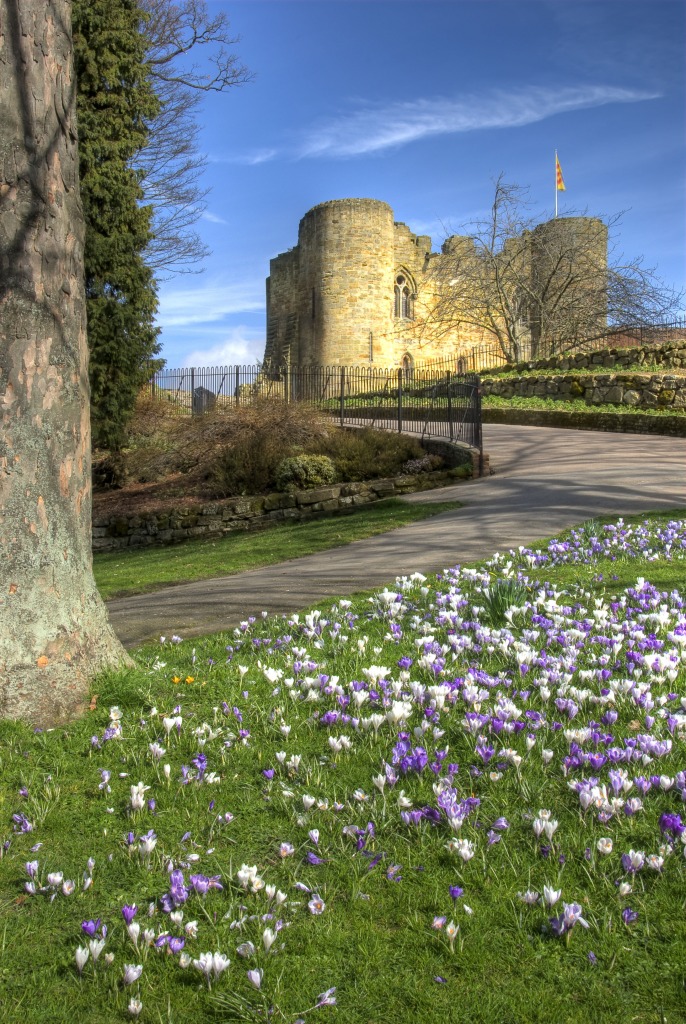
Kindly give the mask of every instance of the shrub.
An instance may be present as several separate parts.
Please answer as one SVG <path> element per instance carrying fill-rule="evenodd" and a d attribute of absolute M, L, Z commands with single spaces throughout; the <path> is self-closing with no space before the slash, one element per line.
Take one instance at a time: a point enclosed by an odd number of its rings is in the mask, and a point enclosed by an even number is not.
<path fill-rule="evenodd" d="M 225 433 L 221 450 L 211 462 L 210 476 L 219 493 L 228 496 L 276 489 L 276 468 L 287 458 L 318 447 L 322 439 L 326 438 L 330 426 L 315 410 L 303 405 L 288 404 L 280 401 L 258 399 L 248 406 L 241 407 L 221 417 L 230 423 L 230 430 Z"/>
<path fill-rule="evenodd" d="M 426 454 L 417 440 L 407 436 L 368 428 L 349 430 L 334 428 L 324 439 L 318 450 L 329 456 L 333 462 L 337 472 L 337 479 L 344 481 L 352 481 L 392 476 L 401 473 L 405 464 L 411 459 L 421 459 Z"/>
<path fill-rule="evenodd" d="M 101 451 L 94 460 L 94 479 L 101 488 L 122 486 L 127 483 L 158 483 L 162 488 L 171 482 L 167 479 L 182 475 L 173 486 L 193 490 L 207 499 L 265 492 L 286 486 L 305 487 L 318 486 L 338 480 L 352 481 L 391 476 L 410 471 L 405 468 L 409 460 L 421 460 L 421 467 L 433 468 L 432 456 L 428 456 L 415 438 L 371 428 L 348 430 L 339 428 L 331 420 L 305 404 L 290 404 L 279 399 L 256 397 L 248 404 L 193 417 L 181 415 L 175 403 L 148 395 L 140 396 L 132 422 L 128 447 L 114 460 Z M 285 460 L 295 460 L 291 469 L 280 469 Z"/>
<path fill-rule="evenodd" d="M 280 491 L 285 491 L 289 489 L 307 489 L 333 483 L 336 478 L 336 471 L 332 461 L 327 455 L 315 455 L 301 454 L 284 459 L 277 466 L 274 477 L 276 489 Z"/>

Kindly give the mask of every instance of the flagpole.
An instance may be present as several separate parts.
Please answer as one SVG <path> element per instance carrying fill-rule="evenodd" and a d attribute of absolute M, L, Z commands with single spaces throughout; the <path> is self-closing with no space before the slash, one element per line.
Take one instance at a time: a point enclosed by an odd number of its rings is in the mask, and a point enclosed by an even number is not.
<path fill-rule="evenodd" d="M 558 198 L 557 177 L 558 155 L 557 156 L 557 149 L 555 152 L 555 218 L 559 217 L 558 216 Z"/>

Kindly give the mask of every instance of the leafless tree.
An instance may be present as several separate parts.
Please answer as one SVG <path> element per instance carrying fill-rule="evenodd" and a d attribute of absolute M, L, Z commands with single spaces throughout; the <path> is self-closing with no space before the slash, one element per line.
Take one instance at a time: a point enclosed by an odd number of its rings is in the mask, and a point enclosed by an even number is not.
<path fill-rule="evenodd" d="M 67 718 L 81 707 L 91 678 L 99 669 L 129 661 L 110 624 L 92 575 L 91 532 L 90 430 L 83 256 L 84 224 L 80 199 L 69 0 L 0 0 L 0 375 L 0 551 L 0 716 L 26 718 L 39 727 Z"/>
<path fill-rule="evenodd" d="M 194 227 L 206 207 L 207 191 L 200 182 L 207 162 L 198 149 L 198 110 L 204 94 L 223 91 L 251 80 L 251 73 L 240 63 L 232 48 L 240 41 L 231 37 L 227 16 L 222 12 L 211 18 L 204 0 L 181 0 L 176 4 L 166 0 L 138 0 L 145 17 L 144 31 L 148 40 L 147 56 L 160 104 L 159 113 L 150 124 L 148 144 L 136 160 L 146 201 L 154 207 L 153 238 L 146 252 L 146 261 L 156 272 L 170 274 L 193 272 L 209 253 Z"/>
<path fill-rule="evenodd" d="M 626 259 L 609 240 L 618 226 L 621 214 L 607 220 L 586 216 L 563 216 L 540 224 L 529 215 L 528 190 L 504 182 L 501 175 L 496 182 L 493 203 L 488 217 L 471 225 L 464 235 L 448 237 L 436 266 L 437 298 L 429 318 L 447 331 L 465 330 L 496 342 L 508 361 L 570 350 L 584 340 L 604 335 L 616 327 L 652 325 L 675 313 L 682 297 L 663 285 L 640 258 Z"/>

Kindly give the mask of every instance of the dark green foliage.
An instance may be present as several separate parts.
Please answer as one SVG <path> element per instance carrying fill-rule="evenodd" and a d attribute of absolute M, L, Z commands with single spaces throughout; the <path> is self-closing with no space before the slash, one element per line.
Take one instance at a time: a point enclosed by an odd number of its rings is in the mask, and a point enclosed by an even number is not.
<path fill-rule="evenodd" d="M 485 620 L 494 628 L 500 628 L 506 625 L 508 620 L 508 611 L 512 615 L 515 609 L 520 609 L 524 607 L 528 597 L 527 587 L 516 579 L 495 579 L 491 585 L 483 591 L 483 603 Z"/>
<path fill-rule="evenodd" d="M 277 467 L 275 475 L 275 483 L 278 490 L 314 488 L 319 486 L 333 483 L 336 479 L 336 472 L 333 462 L 327 455 L 303 455 L 291 456 L 283 460 Z"/>
<path fill-rule="evenodd" d="M 72 13 L 77 94 L 81 193 L 86 224 L 85 272 L 90 360 L 91 412 L 94 447 L 120 448 L 139 388 L 149 375 L 149 360 L 160 351 L 153 319 L 157 306 L 154 276 L 143 259 L 150 238 L 151 206 L 141 206 L 142 193 L 138 176 L 130 163 L 147 141 L 147 120 L 155 114 L 158 103 L 145 60 L 146 42 L 142 32 L 143 16 L 135 0 L 74 0 Z"/>

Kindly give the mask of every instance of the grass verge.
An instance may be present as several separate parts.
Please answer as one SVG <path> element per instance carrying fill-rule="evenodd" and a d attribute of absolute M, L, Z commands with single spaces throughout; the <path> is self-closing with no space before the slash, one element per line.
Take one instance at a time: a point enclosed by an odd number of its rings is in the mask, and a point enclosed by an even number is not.
<path fill-rule="evenodd" d="M 224 538 L 189 541 L 179 545 L 127 550 L 94 555 L 94 575 L 101 595 L 106 599 L 133 594 L 151 592 L 170 585 L 238 573 L 342 546 L 352 542 L 381 534 L 459 507 L 460 502 L 410 503 L 393 498 L 362 506 L 351 514 L 333 516 L 307 522 L 279 525 L 260 531 L 231 534 Z"/>

